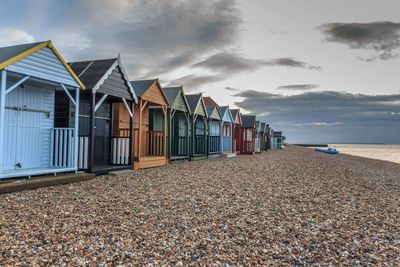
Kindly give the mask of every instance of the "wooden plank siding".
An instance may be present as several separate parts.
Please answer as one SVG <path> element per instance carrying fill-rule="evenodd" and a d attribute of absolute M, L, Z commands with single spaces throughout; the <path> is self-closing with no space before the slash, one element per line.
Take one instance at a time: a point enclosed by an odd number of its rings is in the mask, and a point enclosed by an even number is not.
<path fill-rule="evenodd" d="M 172 109 L 181 110 L 179 111 L 189 112 L 189 110 L 185 102 L 185 101 L 182 91 L 177 97 L 171 107 Z"/>
<path fill-rule="evenodd" d="M 151 85 L 151 86 L 143 95 L 141 98 L 144 100 L 151 102 L 158 105 L 167 106 L 168 104 L 166 99 L 165 98 L 161 88 L 159 87 L 157 82 L 156 82 Z"/>
<path fill-rule="evenodd" d="M 133 97 L 126 84 L 121 70 L 119 67 L 116 67 L 99 88 L 97 92 L 115 96 L 117 97 L 124 98 L 127 100 L 133 100 Z"/>

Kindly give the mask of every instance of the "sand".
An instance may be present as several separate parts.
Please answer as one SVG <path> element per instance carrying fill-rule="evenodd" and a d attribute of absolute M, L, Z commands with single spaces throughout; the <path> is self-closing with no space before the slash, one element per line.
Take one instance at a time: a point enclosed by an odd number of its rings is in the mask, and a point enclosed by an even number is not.
<path fill-rule="evenodd" d="M 225 266 L 270 264 L 275 265 L 385 265 L 398 266 L 400 262 L 400 165 L 386 162 L 345 155 L 329 155 L 315 152 L 308 148 L 288 146 L 282 151 L 267 152 L 252 156 L 241 156 L 235 159 L 206 160 L 141 171 L 122 177 L 104 176 L 90 181 L 4 195 L 0 195 L 0 265 L 119 265 L 208 265 Z"/>
<path fill-rule="evenodd" d="M 400 145 L 377 145 L 371 144 L 373 145 L 367 144 L 332 144 L 328 146 L 337 148 L 341 153 L 363 157 L 374 159 L 383 160 L 392 162 L 400 164 Z"/>

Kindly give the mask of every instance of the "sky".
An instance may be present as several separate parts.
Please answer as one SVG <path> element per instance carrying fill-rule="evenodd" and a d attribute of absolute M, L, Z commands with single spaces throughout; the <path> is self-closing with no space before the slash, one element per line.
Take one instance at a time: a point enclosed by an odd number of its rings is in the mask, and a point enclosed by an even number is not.
<path fill-rule="evenodd" d="M 201 92 L 205 95 L 213 97 L 218 104 L 241 109 L 243 113 L 255 114 L 259 120 L 266 121 L 276 130 L 282 130 L 290 143 L 400 143 L 400 1 L 396 0 L 323 0 L 251 0 L 206 0 L 157 0 L 84 0 L 57 1 L 47 0 L 3 0 L 0 10 L 0 46 L 4 46 L 51 39 L 57 48 L 68 61 L 74 61 L 115 57 L 120 55 L 131 80 L 158 78 L 163 86 L 182 85 L 187 93 Z"/>

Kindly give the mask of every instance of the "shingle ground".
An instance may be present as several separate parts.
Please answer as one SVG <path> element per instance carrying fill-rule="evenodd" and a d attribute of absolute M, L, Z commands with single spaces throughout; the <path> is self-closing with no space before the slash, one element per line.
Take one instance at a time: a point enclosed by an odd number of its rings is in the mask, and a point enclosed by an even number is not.
<path fill-rule="evenodd" d="M 87 182 L 51 187 L 0 196 L 0 265 L 32 264 L 47 265 L 96 265 L 102 263 L 106 265 L 230 265 L 329 265 L 385 265 L 399 266 L 400 259 L 400 165 L 344 155 L 328 155 L 315 152 L 309 149 L 290 146 L 281 151 L 265 152 L 259 155 L 175 164 L 160 168 L 140 171 L 125 177 L 104 176 Z"/>

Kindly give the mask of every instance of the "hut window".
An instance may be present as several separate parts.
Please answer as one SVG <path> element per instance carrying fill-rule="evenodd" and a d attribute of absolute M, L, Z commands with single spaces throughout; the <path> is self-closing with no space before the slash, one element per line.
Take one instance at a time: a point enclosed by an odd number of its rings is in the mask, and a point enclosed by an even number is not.
<path fill-rule="evenodd" d="M 210 134 L 213 136 L 218 136 L 220 131 L 220 130 L 219 126 L 220 127 L 218 122 L 212 121 L 210 124 Z"/>
<path fill-rule="evenodd" d="M 224 136 L 230 136 L 231 135 L 230 130 L 230 126 L 226 124 L 223 126 L 223 132 Z"/>
<path fill-rule="evenodd" d="M 201 120 L 197 120 L 196 123 L 196 135 L 204 135 L 205 133 L 205 129 L 204 125 L 205 126 L 203 121 Z"/>
<path fill-rule="evenodd" d="M 251 129 L 246 129 L 246 141 L 252 141 L 253 137 L 252 138 L 252 133 Z"/>

